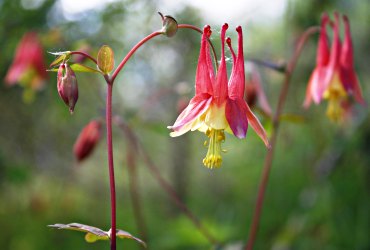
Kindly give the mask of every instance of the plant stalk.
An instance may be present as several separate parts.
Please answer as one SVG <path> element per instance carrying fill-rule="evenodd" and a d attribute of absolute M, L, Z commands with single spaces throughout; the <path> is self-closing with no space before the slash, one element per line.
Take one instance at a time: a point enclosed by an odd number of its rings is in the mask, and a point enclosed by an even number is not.
<path fill-rule="evenodd" d="M 107 141 L 108 159 L 109 175 L 110 185 L 111 207 L 111 236 L 110 240 L 111 244 L 111 250 L 116 250 L 116 200 L 115 181 L 114 170 L 113 151 L 112 128 L 112 97 L 113 81 L 107 81 L 107 86 L 108 86 L 107 90 L 106 103 L 106 121 Z"/>
<path fill-rule="evenodd" d="M 254 245 L 260 221 L 263 205 L 265 193 L 268 182 L 271 169 L 277 140 L 278 132 L 280 125 L 280 116 L 281 116 L 288 92 L 291 80 L 291 77 L 301 53 L 304 46 L 309 37 L 319 31 L 320 27 L 315 26 L 307 29 L 302 35 L 299 40 L 296 48 L 286 67 L 285 74 L 284 82 L 281 90 L 276 111 L 273 117 L 273 128 L 270 142 L 271 144 L 271 149 L 267 153 L 264 164 L 263 171 L 259 187 L 255 210 L 252 220 L 247 244 L 244 250 L 252 250 Z"/>

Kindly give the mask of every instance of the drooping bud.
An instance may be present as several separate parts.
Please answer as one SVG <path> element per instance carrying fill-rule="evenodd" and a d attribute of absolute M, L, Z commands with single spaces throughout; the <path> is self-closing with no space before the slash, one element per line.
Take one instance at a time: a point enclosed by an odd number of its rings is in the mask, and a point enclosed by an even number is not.
<path fill-rule="evenodd" d="M 168 37 L 173 37 L 177 32 L 178 28 L 178 24 L 176 20 L 172 17 L 168 15 L 165 16 L 164 17 L 162 13 L 158 12 L 162 19 L 162 30 L 160 31 L 164 32 L 162 33 Z"/>
<path fill-rule="evenodd" d="M 102 125 L 100 120 L 93 120 L 86 125 L 80 133 L 74 145 L 73 150 L 75 156 L 78 162 L 80 162 L 88 157 L 93 151 L 100 139 L 101 135 L 101 133 Z"/>
<path fill-rule="evenodd" d="M 78 99 L 78 88 L 76 76 L 74 72 L 70 67 L 68 64 L 61 64 L 59 67 L 57 77 L 57 86 L 58 92 L 60 96 L 63 100 L 69 107 L 70 112 L 73 113 L 75 105 Z"/>
<path fill-rule="evenodd" d="M 108 46 L 107 45 L 103 45 L 100 49 L 98 53 L 97 59 L 97 63 L 99 68 L 104 74 L 108 74 L 113 70 L 114 66 L 114 53 L 112 49 Z"/>

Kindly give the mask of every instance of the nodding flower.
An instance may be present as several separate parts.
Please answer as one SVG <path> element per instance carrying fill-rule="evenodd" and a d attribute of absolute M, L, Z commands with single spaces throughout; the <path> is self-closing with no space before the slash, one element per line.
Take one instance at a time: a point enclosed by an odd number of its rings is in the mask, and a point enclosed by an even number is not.
<path fill-rule="evenodd" d="M 102 124 L 100 120 L 92 120 L 86 125 L 80 133 L 74 145 L 73 150 L 75 156 L 78 162 L 80 162 L 87 158 L 89 156 L 90 156 L 99 141 L 101 136 Z"/>
<path fill-rule="evenodd" d="M 64 63 L 62 63 L 59 67 L 57 75 L 57 89 L 60 96 L 65 103 L 69 108 L 69 110 L 72 114 L 74 112 L 74 108 L 76 103 L 78 99 L 78 88 L 76 76 L 74 72 L 68 64 Z"/>
<path fill-rule="evenodd" d="M 231 74 L 229 80 L 227 74 L 227 68 L 225 56 L 225 35 L 228 28 L 228 24 L 223 24 L 221 31 L 221 60 L 217 73 L 212 63 L 209 47 L 208 40 L 212 32 L 210 26 L 205 26 L 203 32 L 199 57 L 195 80 L 195 95 L 187 106 L 178 117 L 174 124 L 168 128 L 173 130 L 170 134 L 173 137 L 179 136 L 189 131 L 199 130 L 209 136 L 208 151 L 206 156 L 203 160 L 203 164 L 209 168 L 213 168 L 220 167 L 222 163 L 221 151 L 222 153 L 221 143 L 225 141 L 225 132 L 232 134 L 241 139 L 246 137 L 248 126 L 249 123 L 263 141 L 269 147 L 268 139 L 265 131 L 259 121 L 253 113 L 244 99 L 245 83 L 245 78 L 242 29 L 239 25 L 236 29 L 238 36 L 238 51 L 236 56 L 231 46 L 231 42 L 227 42 L 232 55 L 233 64 Z"/>
<path fill-rule="evenodd" d="M 22 38 L 17 47 L 15 54 L 14 59 L 6 75 L 4 80 L 5 84 L 10 85 L 20 84 L 22 86 L 31 93 L 30 99 L 32 99 L 34 91 L 39 90 L 43 88 L 46 82 L 47 78 L 46 65 L 44 59 L 43 48 L 41 43 L 36 32 L 27 32 Z"/>
<path fill-rule="evenodd" d="M 335 13 L 335 20 L 333 25 L 328 14 L 324 13 L 321 19 L 321 24 L 319 41 L 317 51 L 316 66 L 311 75 L 308 85 L 304 103 L 304 107 L 308 108 L 313 100 L 317 105 L 323 98 L 329 101 L 327 112 L 328 117 L 334 121 L 341 121 L 344 115 L 346 109 L 343 107 L 348 107 L 349 97 L 353 96 L 358 103 L 365 105 L 365 102 L 363 98 L 361 88 L 359 84 L 356 72 L 354 71 L 353 52 L 352 38 L 351 37 L 349 21 L 347 16 L 343 16 L 344 29 L 344 42 L 342 45 L 339 35 L 339 25 L 340 17 L 339 13 Z M 327 24 L 332 24 L 333 34 L 333 41 L 329 50 L 329 40 L 327 32 Z"/>
<path fill-rule="evenodd" d="M 264 91 L 262 84 L 261 76 L 259 72 L 254 64 L 250 62 L 246 63 L 246 69 L 249 74 L 247 74 L 245 88 L 245 97 L 244 97 L 247 103 L 252 109 L 258 105 L 258 106 L 262 112 L 266 115 L 270 117 L 272 116 L 272 112 L 271 108 Z"/>

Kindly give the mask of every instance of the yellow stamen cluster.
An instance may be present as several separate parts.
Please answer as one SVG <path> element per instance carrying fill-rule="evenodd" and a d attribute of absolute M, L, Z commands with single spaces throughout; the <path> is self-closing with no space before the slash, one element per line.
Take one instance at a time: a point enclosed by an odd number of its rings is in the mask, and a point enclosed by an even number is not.
<path fill-rule="evenodd" d="M 329 101 L 327 111 L 327 115 L 331 120 L 335 122 L 339 122 L 341 119 L 343 115 L 343 109 L 341 105 L 342 101 L 346 99 L 347 98 L 347 94 L 337 76 L 335 76 L 333 81 L 328 88 L 324 93 L 323 97 Z"/>
<path fill-rule="evenodd" d="M 225 152 L 221 149 L 221 144 L 225 139 L 224 129 L 219 130 L 211 129 L 206 130 L 206 134 L 209 138 L 208 151 L 206 156 L 203 160 L 203 164 L 207 167 L 212 169 L 213 168 L 217 168 L 221 166 L 222 162 L 221 152 Z M 205 145 L 207 144 L 206 142 Z"/>

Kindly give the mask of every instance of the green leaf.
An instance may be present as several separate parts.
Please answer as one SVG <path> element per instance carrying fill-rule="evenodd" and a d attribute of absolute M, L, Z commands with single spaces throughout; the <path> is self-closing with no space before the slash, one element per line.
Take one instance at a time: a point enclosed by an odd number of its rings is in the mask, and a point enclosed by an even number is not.
<path fill-rule="evenodd" d="M 109 234 L 106 232 L 100 229 L 95 227 L 77 223 L 71 223 L 69 224 L 59 224 L 49 225 L 49 227 L 60 229 L 64 229 L 69 230 L 79 231 L 93 234 L 100 237 L 108 237 L 109 240 Z"/>
<path fill-rule="evenodd" d="M 63 52 L 48 52 L 53 55 L 57 55 L 58 56 L 50 65 L 50 67 L 54 67 L 63 62 L 63 61 L 67 61 L 70 57 L 70 51 L 67 51 Z"/>
<path fill-rule="evenodd" d="M 63 229 L 77 231 L 84 232 L 86 233 L 85 238 L 85 240 L 89 243 L 93 243 L 99 240 L 109 240 L 111 235 L 111 229 L 107 232 L 95 227 L 77 223 L 72 223 L 68 224 L 61 224 L 47 225 L 50 227 L 58 229 Z M 136 241 L 143 245 L 145 247 L 146 247 L 146 243 L 140 239 L 136 237 L 135 237 L 129 233 L 120 229 L 116 229 L 116 234 L 117 238 L 124 239 L 131 239 Z"/>
<path fill-rule="evenodd" d="M 146 243 L 140 239 L 131 235 L 131 234 L 127 232 L 120 229 L 117 229 L 116 232 L 116 236 L 121 239 L 126 239 L 124 238 L 131 239 L 132 239 L 138 242 L 144 246 L 145 247 L 146 247 Z"/>
<path fill-rule="evenodd" d="M 98 67 L 104 74 L 108 74 L 109 73 L 113 70 L 114 66 L 114 53 L 112 49 L 108 46 L 107 45 L 103 45 L 100 49 L 98 53 L 97 60 Z"/>
<path fill-rule="evenodd" d="M 109 240 L 109 236 L 108 235 L 104 236 L 99 236 L 92 233 L 87 233 L 85 236 L 85 238 L 86 242 L 91 243 L 93 243 L 99 240 Z"/>
<path fill-rule="evenodd" d="M 88 66 L 87 66 L 80 64 L 76 63 L 71 65 L 70 64 L 70 68 L 75 72 L 96 73 L 103 73 L 100 71 L 95 69 Z M 58 68 L 53 68 L 46 71 L 54 72 L 57 72 L 58 70 Z"/>
<path fill-rule="evenodd" d="M 80 64 L 76 63 L 69 66 L 71 67 L 73 71 L 78 72 L 98 73 L 102 73 L 100 71 L 95 69 L 88 66 L 87 66 Z"/>

